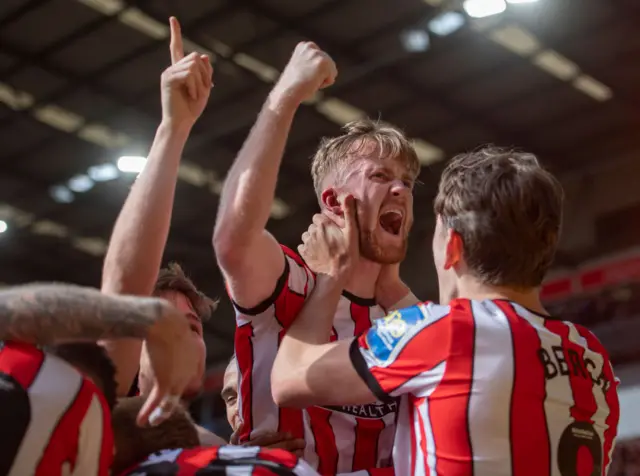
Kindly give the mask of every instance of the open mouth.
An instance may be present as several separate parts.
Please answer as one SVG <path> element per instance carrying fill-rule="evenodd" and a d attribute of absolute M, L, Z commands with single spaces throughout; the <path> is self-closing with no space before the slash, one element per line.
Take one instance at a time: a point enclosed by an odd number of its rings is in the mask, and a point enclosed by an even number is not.
<path fill-rule="evenodd" d="M 388 210 L 380 215 L 379 220 L 380 226 L 387 232 L 395 236 L 399 235 L 402 227 L 403 219 L 403 212 L 399 210 Z"/>

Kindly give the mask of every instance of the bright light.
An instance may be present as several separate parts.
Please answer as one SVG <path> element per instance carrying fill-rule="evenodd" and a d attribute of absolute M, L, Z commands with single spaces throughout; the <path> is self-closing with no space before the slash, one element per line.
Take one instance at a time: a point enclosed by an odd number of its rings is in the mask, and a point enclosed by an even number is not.
<path fill-rule="evenodd" d="M 482 18 L 502 13 L 506 10 L 506 4 L 504 0 L 465 0 L 463 6 L 469 16 L 475 18 Z"/>
<path fill-rule="evenodd" d="M 134 173 L 141 173 L 145 166 L 147 161 L 147 157 L 135 156 L 123 156 L 118 159 L 117 166 L 119 170 L 123 172 Z"/>
<path fill-rule="evenodd" d="M 0 233 L 3 233 L 7 231 L 8 227 L 7 223 L 5 221 L 1 220 L 0 221 Z"/>
<path fill-rule="evenodd" d="M 419 29 L 405 31 L 401 35 L 401 40 L 404 47 L 407 51 L 412 52 L 424 52 L 429 48 L 430 42 L 429 36 L 427 32 Z"/>
<path fill-rule="evenodd" d="M 71 203 L 74 199 L 74 194 L 67 187 L 63 186 L 55 186 L 50 189 L 50 193 L 52 197 L 56 202 L 61 203 Z"/>
<path fill-rule="evenodd" d="M 117 178 L 119 174 L 117 167 L 113 164 L 109 163 L 98 165 L 90 167 L 87 172 L 89 177 L 95 182 L 104 182 L 112 180 Z"/>
<path fill-rule="evenodd" d="M 73 177 L 68 181 L 68 188 L 72 191 L 78 193 L 83 193 L 88 191 L 93 188 L 94 184 L 93 180 L 86 175 L 77 175 Z"/>
<path fill-rule="evenodd" d="M 506 0 L 508 3 L 513 4 L 519 4 L 530 3 L 534 3 L 538 1 L 539 0 Z"/>
<path fill-rule="evenodd" d="M 446 12 L 433 18 L 428 24 L 429 30 L 436 35 L 441 36 L 446 36 L 452 34 L 463 26 L 466 18 L 461 13 L 450 11 L 452 12 Z"/>

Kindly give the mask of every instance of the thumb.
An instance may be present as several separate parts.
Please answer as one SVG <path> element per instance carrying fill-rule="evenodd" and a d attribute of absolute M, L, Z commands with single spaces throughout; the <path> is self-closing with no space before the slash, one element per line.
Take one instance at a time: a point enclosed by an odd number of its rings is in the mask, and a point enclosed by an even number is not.
<path fill-rule="evenodd" d="M 346 195 L 344 202 L 345 233 L 348 240 L 351 245 L 359 242 L 359 231 L 355 198 L 351 195 Z"/>

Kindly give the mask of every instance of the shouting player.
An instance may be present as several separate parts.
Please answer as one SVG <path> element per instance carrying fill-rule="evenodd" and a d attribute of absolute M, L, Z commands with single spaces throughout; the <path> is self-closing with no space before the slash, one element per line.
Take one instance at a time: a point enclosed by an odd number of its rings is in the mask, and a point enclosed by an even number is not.
<path fill-rule="evenodd" d="M 95 341 L 102 338 L 146 338 L 156 381 L 149 400 L 138 417 L 138 423 L 147 423 L 151 411 L 162 403 L 163 397 L 184 390 L 196 360 L 193 352 L 183 352 L 180 348 L 189 330 L 184 318 L 175 308 L 160 300 L 106 296 L 95 290 L 67 285 L 28 285 L 0 291 L 0 422 L 3 446 L 0 455 L 0 474 L 12 476 L 65 474 L 108 475 L 113 452 L 109 408 L 116 396 L 111 363 L 96 345 L 68 343 L 76 341 Z M 67 342 L 46 352 L 36 346 L 49 346 Z"/>
<path fill-rule="evenodd" d="M 282 334 L 292 323 L 314 285 L 314 276 L 298 255 L 280 244 L 266 230 L 285 144 L 296 112 L 303 102 L 334 82 L 337 72 L 334 62 L 313 43 L 300 43 L 264 105 L 254 126 L 228 174 L 222 191 L 213 242 L 218 262 L 226 278 L 228 290 L 236 309 L 237 325 L 235 347 L 239 371 L 241 442 L 265 431 L 288 432 L 306 442 L 304 458 L 322 474 L 336 474 L 390 465 L 396 406 L 392 403 L 331 408 L 313 407 L 301 411 L 277 407 L 268 396 L 271 369 Z M 347 283 L 336 313 L 331 336 L 325 335 L 327 340 L 351 338 L 369 329 L 374 320 L 384 315 L 383 307 L 388 308 L 408 294 L 410 290 L 399 280 L 398 267 L 405 255 L 408 233 L 412 223 L 412 188 L 419 169 L 416 153 L 404 135 L 394 128 L 369 121 L 359 121 L 346 126 L 343 136 L 323 141 L 313 159 L 312 174 L 321 212 L 332 220 L 340 221 L 343 213 L 340 200 L 347 193 L 353 193 L 364 206 L 361 237 L 362 257 L 357 264 L 357 278 Z M 391 282 L 380 285 L 380 275 L 391 276 Z M 376 292 L 381 286 L 386 290 L 384 298 Z"/>
<path fill-rule="evenodd" d="M 335 306 L 359 255 L 354 205 L 351 200 L 349 220 L 343 235 L 332 231 L 333 223 L 321 222 L 311 231 L 309 244 L 324 252 L 327 265 L 317 277 L 315 290 L 281 344 L 272 375 L 272 390 L 276 402 L 284 406 L 357 404 L 402 397 L 394 451 L 394 466 L 398 476 L 442 474 L 447 476 L 554 475 L 606 475 L 611 459 L 619 416 L 617 382 L 605 350 L 591 331 L 547 314 L 540 300 L 539 288 L 556 252 L 561 224 L 563 192 L 557 180 L 540 166 L 534 155 L 493 148 L 486 148 L 454 158 L 443 172 L 434 207 L 437 219 L 433 240 L 433 252 L 439 280 L 441 305 L 424 303 L 389 314 L 359 338 L 330 344 L 319 343 L 317 335 L 330 333 Z"/>

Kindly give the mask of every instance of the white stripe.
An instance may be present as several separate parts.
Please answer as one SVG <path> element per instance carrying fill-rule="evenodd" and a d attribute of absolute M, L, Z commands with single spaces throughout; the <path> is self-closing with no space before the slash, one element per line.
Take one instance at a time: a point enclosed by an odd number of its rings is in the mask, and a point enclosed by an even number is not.
<path fill-rule="evenodd" d="M 243 447 L 226 445 L 219 448 L 218 453 L 217 459 L 222 460 L 229 460 L 245 458 L 253 458 L 257 457 L 260 451 L 260 447 Z"/>
<path fill-rule="evenodd" d="M 472 383 L 469 400 L 469 435 L 474 463 L 473 469 L 476 474 L 487 475 L 505 475 L 511 473 L 511 450 L 509 440 L 504 436 L 510 434 L 510 414 L 514 372 L 513 341 L 508 319 L 497 305 L 490 301 L 471 301 L 471 308 L 475 324 L 475 334 Z M 525 374 L 519 378 L 528 378 Z"/>
<path fill-rule="evenodd" d="M 426 474 L 424 462 L 426 462 L 431 474 L 436 474 L 436 468 L 437 460 L 436 458 L 437 450 L 434 437 L 432 424 L 430 418 L 428 397 L 416 410 L 416 413 L 419 413 L 423 420 L 424 424 L 424 429 L 426 441 L 425 443 L 427 454 L 423 453 L 420 447 L 420 439 L 417 437 L 418 445 L 416 470 L 416 474 Z M 419 431 L 419 420 L 416 415 L 415 419 L 416 421 L 416 432 Z M 419 436 L 420 432 L 416 434 Z"/>
<path fill-rule="evenodd" d="M 393 458 L 395 473 L 397 475 L 407 475 L 411 474 L 411 435 L 415 432 L 417 427 L 413 424 L 413 409 L 410 404 L 408 395 L 403 395 L 401 399 L 398 412 L 397 427 L 399 431 L 396 432 L 395 442 L 393 446 Z M 416 440 L 419 433 L 415 435 Z"/>
<path fill-rule="evenodd" d="M 104 418 L 102 406 L 98 396 L 94 394 L 80 426 L 78 446 L 78 454 L 75 467 L 72 475 L 85 476 L 98 475 L 100 472 L 100 461 L 102 450 L 104 423 L 103 418 Z"/>
<path fill-rule="evenodd" d="M 29 389 L 29 397 L 31 405 L 31 420 L 11 470 L 8 476 L 24 476 L 34 474 L 46 448 L 52 433 L 55 429 L 59 420 L 73 402 L 82 383 L 82 375 L 59 358 L 49 355 L 45 355 L 43 364 L 36 378 Z"/>
<path fill-rule="evenodd" d="M 308 462 L 310 466 L 314 468 L 318 468 L 319 464 L 319 459 L 316 450 L 315 438 L 311 426 L 311 421 L 308 413 L 305 409 L 303 412 L 304 432 L 305 445 L 304 454 L 304 460 Z"/>
<path fill-rule="evenodd" d="M 355 450 L 356 418 L 350 415 L 337 412 L 332 412 L 329 418 L 329 423 L 332 431 L 338 454 L 337 473 L 349 472 L 353 470 L 353 462 Z"/>

